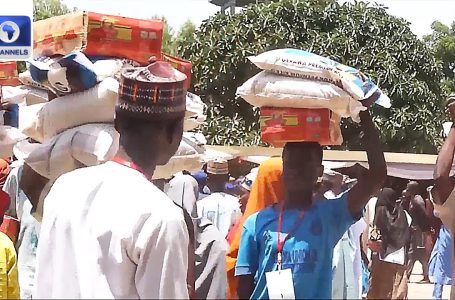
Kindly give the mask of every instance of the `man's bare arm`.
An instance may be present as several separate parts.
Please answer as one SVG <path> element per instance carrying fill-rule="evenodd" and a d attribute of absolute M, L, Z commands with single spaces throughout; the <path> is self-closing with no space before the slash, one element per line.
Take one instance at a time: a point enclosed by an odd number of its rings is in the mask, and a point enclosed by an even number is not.
<path fill-rule="evenodd" d="M 360 112 L 361 126 L 364 135 L 363 136 L 362 141 L 365 146 L 368 158 L 369 169 L 358 181 L 349 194 L 349 209 L 352 215 L 354 216 L 359 214 L 367 203 L 372 195 L 378 191 L 382 186 L 386 179 L 387 173 L 387 169 L 382 146 L 380 141 L 378 132 L 374 124 L 368 111 Z"/>
<path fill-rule="evenodd" d="M 253 293 L 255 287 L 254 280 L 254 276 L 252 275 L 245 275 L 243 276 L 239 276 L 238 280 L 239 284 L 237 290 L 239 300 L 240 299 L 250 299 Z"/>
<path fill-rule="evenodd" d="M 448 136 L 441 149 L 438 155 L 436 166 L 434 173 L 434 178 L 435 184 L 432 192 L 434 200 L 437 204 L 444 204 L 447 199 L 450 195 L 454 188 L 454 185 L 450 178 L 450 172 L 452 167 L 454 154 L 455 154 L 455 129 L 453 125 Z"/>

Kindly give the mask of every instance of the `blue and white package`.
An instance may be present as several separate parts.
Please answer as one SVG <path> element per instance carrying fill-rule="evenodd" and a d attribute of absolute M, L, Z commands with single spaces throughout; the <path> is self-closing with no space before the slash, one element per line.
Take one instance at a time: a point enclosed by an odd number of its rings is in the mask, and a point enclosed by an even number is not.
<path fill-rule="evenodd" d="M 57 61 L 60 57 L 56 58 L 52 58 L 44 56 L 43 57 L 39 57 L 31 60 L 30 59 L 28 68 L 33 81 L 50 87 L 50 85 L 48 82 L 48 73 L 50 69 L 50 65 Z"/>
<path fill-rule="evenodd" d="M 87 90 L 95 86 L 98 82 L 97 76 L 92 62 L 81 52 L 73 52 L 63 57 L 57 61 L 51 64 L 48 73 L 48 80 L 52 87 L 59 92 L 66 94 L 79 92 Z"/>
<path fill-rule="evenodd" d="M 93 87 L 101 80 L 98 80 L 93 63 L 81 52 L 74 52 L 62 57 L 53 58 L 45 57 L 40 57 L 29 61 L 29 70 L 33 80 L 44 85 L 50 90 L 59 96 L 84 91 Z"/>
<path fill-rule="evenodd" d="M 325 57 L 323 57 L 307 51 L 295 49 L 278 49 L 263 53 L 257 56 L 249 57 L 249 60 L 255 64 L 260 69 L 291 77 L 301 78 L 314 81 L 321 81 L 333 84 L 345 90 L 353 99 L 361 101 L 368 98 L 376 92 L 381 94 L 375 103 L 386 108 L 391 108 L 391 102 L 388 96 L 382 93 L 376 84 L 369 78 L 362 74 L 359 70 L 342 64 Z"/>

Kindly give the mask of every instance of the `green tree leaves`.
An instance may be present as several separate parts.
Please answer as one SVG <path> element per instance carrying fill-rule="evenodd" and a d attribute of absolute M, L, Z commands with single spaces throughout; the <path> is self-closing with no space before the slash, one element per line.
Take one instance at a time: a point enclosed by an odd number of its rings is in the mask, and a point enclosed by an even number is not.
<path fill-rule="evenodd" d="M 425 42 L 434 49 L 436 59 L 442 64 L 445 80 L 443 83 L 443 87 L 446 92 L 455 92 L 455 25 L 455 21 L 450 27 L 436 20 L 432 25 L 433 33 L 424 37 Z"/>
<path fill-rule="evenodd" d="M 440 141 L 440 135 L 443 113 L 441 82 L 443 74 L 430 49 L 412 33 L 406 21 L 389 15 L 383 7 L 369 5 L 362 2 L 339 4 L 335 1 L 309 0 L 284 0 L 277 2 L 250 6 L 234 16 L 218 14 L 202 24 L 196 33 L 194 42 L 182 48 L 182 55 L 193 63 L 193 80 L 195 92 L 200 95 L 209 106 L 209 125 L 204 130 L 210 141 L 219 144 L 255 144 L 259 142 L 258 114 L 244 101 L 235 97 L 236 88 L 259 71 L 246 58 L 268 50 L 288 47 L 305 49 L 360 69 L 375 80 L 393 101 L 393 108 L 389 110 L 374 107 L 375 122 L 380 126 L 381 135 L 388 151 L 399 151 L 435 153 Z M 352 122 L 346 121 L 342 124 L 345 140 L 343 147 L 354 150 L 361 148 L 358 129 Z M 240 130 L 227 126 L 227 119 L 240 123 Z"/>
<path fill-rule="evenodd" d="M 71 12 L 72 11 L 59 0 L 35 0 L 33 1 L 34 5 L 33 14 L 34 21 L 36 21 L 49 18 L 55 16 L 66 14 Z"/>

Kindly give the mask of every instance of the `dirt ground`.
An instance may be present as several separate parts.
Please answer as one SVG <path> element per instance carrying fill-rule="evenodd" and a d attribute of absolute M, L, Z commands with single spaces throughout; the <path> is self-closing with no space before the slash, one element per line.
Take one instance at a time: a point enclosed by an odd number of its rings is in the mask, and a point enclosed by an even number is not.
<path fill-rule="evenodd" d="M 432 299 L 433 284 L 421 284 L 417 283 L 422 279 L 422 270 L 421 265 L 417 262 L 414 268 L 413 273 L 411 277 L 411 282 L 408 287 L 408 299 Z M 450 295 L 450 291 L 451 287 L 449 286 L 445 286 L 443 292 L 443 299 L 449 299 Z"/>

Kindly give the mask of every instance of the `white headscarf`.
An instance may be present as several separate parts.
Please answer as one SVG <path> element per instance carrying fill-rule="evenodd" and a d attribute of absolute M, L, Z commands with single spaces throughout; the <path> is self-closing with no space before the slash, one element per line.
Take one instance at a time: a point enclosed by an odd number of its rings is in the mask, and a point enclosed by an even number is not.
<path fill-rule="evenodd" d="M 241 184 L 241 186 L 245 189 L 249 191 L 251 191 L 252 185 L 256 179 L 258 172 L 258 168 L 253 168 L 248 175 L 247 174 Z"/>

